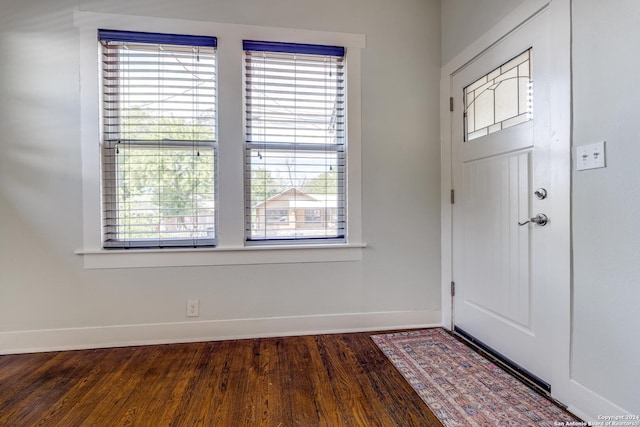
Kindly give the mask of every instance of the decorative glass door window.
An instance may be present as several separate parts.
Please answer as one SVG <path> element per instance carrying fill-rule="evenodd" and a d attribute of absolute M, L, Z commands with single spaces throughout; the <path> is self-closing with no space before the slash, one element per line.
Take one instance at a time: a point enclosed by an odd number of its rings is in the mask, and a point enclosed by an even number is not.
<path fill-rule="evenodd" d="M 532 50 L 531 48 L 475 81 L 464 89 L 464 100 L 465 110 L 464 114 L 465 136 L 465 141 L 470 141 L 483 136 L 532 120 L 533 95 L 532 90 Z"/>

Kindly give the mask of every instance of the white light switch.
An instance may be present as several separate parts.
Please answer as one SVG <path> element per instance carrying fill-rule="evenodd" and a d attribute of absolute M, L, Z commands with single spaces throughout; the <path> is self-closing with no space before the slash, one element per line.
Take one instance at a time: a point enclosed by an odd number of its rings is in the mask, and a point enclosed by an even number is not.
<path fill-rule="evenodd" d="M 605 141 L 576 147 L 576 170 L 583 170 L 601 168 L 606 167 Z"/>

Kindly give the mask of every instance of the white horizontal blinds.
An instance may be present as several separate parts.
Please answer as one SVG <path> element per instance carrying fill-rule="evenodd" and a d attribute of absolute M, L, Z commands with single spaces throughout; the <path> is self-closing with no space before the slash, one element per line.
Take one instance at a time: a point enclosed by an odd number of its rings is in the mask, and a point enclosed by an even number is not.
<path fill-rule="evenodd" d="M 216 118 L 216 38 L 99 30 L 99 40 L 102 47 L 102 96 L 103 238 L 105 248 L 204 246 L 216 245 L 215 208 Z"/>
<path fill-rule="evenodd" d="M 327 46 L 266 42 L 245 41 L 245 94 L 246 148 L 245 159 L 246 241 L 292 241 L 343 240 L 345 236 L 346 206 L 345 95 L 344 48 Z"/>

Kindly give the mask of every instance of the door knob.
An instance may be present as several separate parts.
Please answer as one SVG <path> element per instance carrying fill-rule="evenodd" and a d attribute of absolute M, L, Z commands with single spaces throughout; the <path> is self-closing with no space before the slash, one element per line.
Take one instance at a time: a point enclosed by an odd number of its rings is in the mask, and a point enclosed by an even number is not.
<path fill-rule="evenodd" d="M 521 226 L 528 224 L 530 222 L 540 226 L 544 226 L 548 223 L 549 219 L 546 215 L 542 213 L 538 213 L 537 215 L 523 222 L 518 222 L 518 225 Z"/>
<path fill-rule="evenodd" d="M 546 198 L 548 194 L 546 189 L 544 188 L 538 188 L 534 193 L 537 199 L 542 200 L 543 200 Z"/>

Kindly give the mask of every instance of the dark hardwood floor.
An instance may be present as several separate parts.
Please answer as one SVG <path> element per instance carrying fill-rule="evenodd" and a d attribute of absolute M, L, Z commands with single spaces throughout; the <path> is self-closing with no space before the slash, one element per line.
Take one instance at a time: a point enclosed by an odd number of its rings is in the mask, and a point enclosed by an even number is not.
<path fill-rule="evenodd" d="M 241 340 L 0 356 L 0 426 L 20 427 L 25 426 L 222 426 L 226 427 L 247 426 L 441 426 L 439 421 L 370 339 L 370 333 L 342 334 Z"/>

